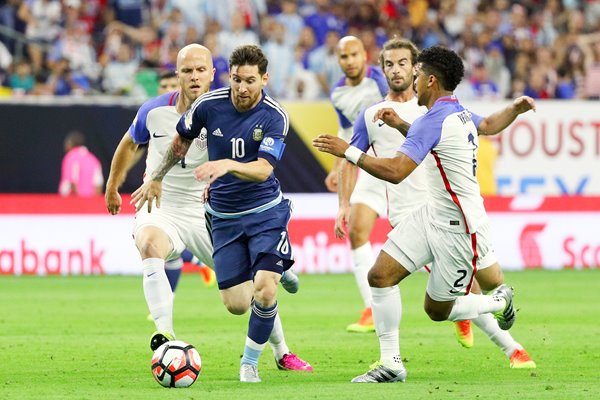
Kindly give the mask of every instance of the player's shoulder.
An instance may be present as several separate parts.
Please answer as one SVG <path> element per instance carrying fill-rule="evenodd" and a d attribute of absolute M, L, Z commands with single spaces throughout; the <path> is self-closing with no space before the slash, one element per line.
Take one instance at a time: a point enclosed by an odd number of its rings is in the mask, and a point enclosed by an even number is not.
<path fill-rule="evenodd" d="M 193 104 L 191 108 L 194 110 L 198 108 L 204 109 L 205 107 L 209 107 L 222 102 L 229 102 L 230 91 L 230 87 L 223 87 L 206 93 L 198 97 Z"/>
<path fill-rule="evenodd" d="M 336 92 L 338 92 L 345 87 L 346 87 L 346 77 L 344 76 L 342 76 L 336 83 L 332 88 L 330 91 L 330 99 L 334 100 L 333 99 L 333 97 Z"/>
<path fill-rule="evenodd" d="M 167 93 L 151 98 L 144 102 L 140 108 L 140 112 L 148 112 L 156 108 L 170 106 L 175 106 L 176 102 L 179 92 L 171 92 Z"/>
<path fill-rule="evenodd" d="M 287 113 L 283 107 L 273 98 L 267 94 L 265 94 L 262 102 L 263 106 L 269 113 L 273 113 L 273 115 L 278 115 L 282 117 L 287 119 L 288 117 Z"/>
<path fill-rule="evenodd" d="M 375 66 L 368 66 L 367 71 L 365 77 L 372 80 L 376 83 L 380 93 L 383 97 L 387 94 L 389 89 L 386 78 L 383 72 L 379 67 Z"/>

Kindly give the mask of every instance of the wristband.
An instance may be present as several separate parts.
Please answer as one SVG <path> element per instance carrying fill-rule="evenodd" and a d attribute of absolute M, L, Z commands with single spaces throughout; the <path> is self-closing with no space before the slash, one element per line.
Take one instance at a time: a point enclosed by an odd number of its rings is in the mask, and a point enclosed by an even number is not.
<path fill-rule="evenodd" d="M 358 163 L 359 159 L 364 153 L 358 148 L 354 146 L 349 146 L 345 152 L 344 155 L 347 160 L 356 165 Z"/>

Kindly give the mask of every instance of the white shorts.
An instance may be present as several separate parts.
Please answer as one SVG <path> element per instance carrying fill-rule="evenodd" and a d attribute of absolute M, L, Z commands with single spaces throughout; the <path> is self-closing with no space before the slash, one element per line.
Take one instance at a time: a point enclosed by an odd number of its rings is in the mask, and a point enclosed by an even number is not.
<path fill-rule="evenodd" d="M 177 258 L 186 248 L 195 256 L 206 265 L 213 267 L 213 261 L 212 257 L 213 249 L 209 233 L 206 226 L 204 210 L 203 206 L 170 207 L 163 205 L 159 208 L 153 207 L 152 212 L 148 213 L 147 208 L 144 207 L 136 213 L 134 232 L 134 237 L 142 227 L 151 225 L 163 230 L 169 238 L 173 247 L 172 252 L 168 255 L 167 260 Z"/>
<path fill-rule="evenodd" d="M 351 205 L 358 204 L 363 204 L 374 210 L 380 217 L 387 216 L 387 200 L 386 183 L 379 179 L 360 169 L 359 172 L 356 185 L 351 195 L 350 202 Z"/>
<path fill-rule="evenodd" d="M 425 265 L 430 265 L 431 272 L 428 279 L 427 292 L 432 299 L 438 301 L 452 301 L 455 297 L 466 295 L 470 291 L 474 270 L 474 262 L 477 270 L 489 267 L 498 261 L 490 242 L 489 229 L 489 224 L 484 224 L 473 234 L 450 232 L 430 223 L 428 216 L 427 206 L 423 206 L 410 214 L 399 223 L 388 235 L 388 239 L 382 249 L 410 272 L 415 272 Z"/>

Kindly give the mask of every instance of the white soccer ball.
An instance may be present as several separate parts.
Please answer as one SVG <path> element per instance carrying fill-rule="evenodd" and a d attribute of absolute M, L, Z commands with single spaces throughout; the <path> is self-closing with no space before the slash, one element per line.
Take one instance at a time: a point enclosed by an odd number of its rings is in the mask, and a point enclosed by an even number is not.
<path fill-rule="evenodd" d="M 152 356 L 151 365 L 152 374 L 158 383 L 165 387 L 189 387 L 194 383 L 201 371 L 201 358 L 198 352 L 193 345 L 179 340 L 173 340 L 165 343 L 158 348 Z"/>

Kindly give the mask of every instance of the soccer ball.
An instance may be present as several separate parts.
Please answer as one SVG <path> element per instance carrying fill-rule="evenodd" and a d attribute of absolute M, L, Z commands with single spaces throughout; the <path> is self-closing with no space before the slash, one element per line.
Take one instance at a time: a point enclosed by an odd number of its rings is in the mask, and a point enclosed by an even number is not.
<path fill-rule="evenodd" d="M 189 387 L 194 383 L 200 372 L 201 368 L 201 359 L 199 354 L 193 345 L 187 343 L 179 340 L 175 340 L 166 342 L 157 349 L 152 356 L 151 365 L 152 374 L 158 383 L 165 387 Z"/>

